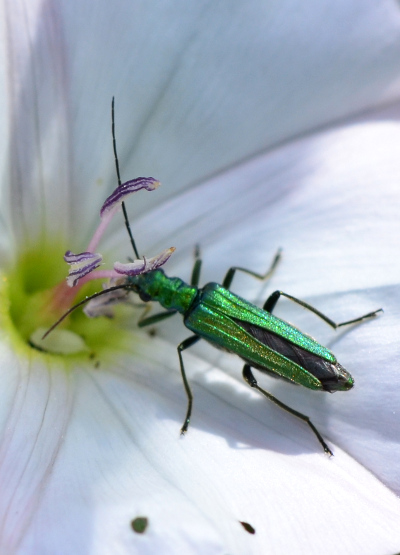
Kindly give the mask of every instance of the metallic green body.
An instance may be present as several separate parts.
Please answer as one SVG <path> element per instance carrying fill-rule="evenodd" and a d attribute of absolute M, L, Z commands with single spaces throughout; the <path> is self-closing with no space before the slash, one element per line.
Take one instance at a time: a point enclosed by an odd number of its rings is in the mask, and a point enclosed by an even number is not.
<path fill-rule="evenodd" d="M 323 390 L 321 381 L 301 366 L 257 340 L 244 329 L 238 321 L 248 322 L 265 329 L 285 339 L 307 351 L 333 364 L 337 362 L 333 353 L 293 326 L 243 299 L 216 283 L 210 283 L 201 289 L 187 284 L 179 278 L 171 278 L 159 269 L 148 273 L 129 278 L 129 282 L 144 301 L 158 301 L 166 310 L 174 310 L 183 314 L 185 326 L 197 335 L 223 350 L 236 354 L 251 365 L 264 368 L 293 382 L 315 390 Z"/>

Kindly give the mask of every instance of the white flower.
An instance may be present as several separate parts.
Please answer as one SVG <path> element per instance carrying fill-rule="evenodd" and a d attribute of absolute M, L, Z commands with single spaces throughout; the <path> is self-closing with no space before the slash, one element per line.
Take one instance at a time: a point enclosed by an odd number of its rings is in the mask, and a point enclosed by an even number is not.
<path fill-rule="evenodd" d="M 18 0 L 2 3 L 2 95 L 0 259 L 1 263 L 0 318 L 1 401 L 0 406 L 0 552 L 8 554 L 211 553 L 395 553 L 400 543 L 399 459 L 399 263 L 398 259 L 400 156 L 400 10 L 396 3 L 315 0 L 301 5 L 296 2 L 182 2 L 95 4 L 85 1 Z M 258 373 L 261 384 L 290 406 L 309 415 L 336 454 L 330 461 L 306 425 L 267 402 L 240 381 L 241 361 L 202 345 L 184 352 L 185 367 L 195 396 L 191 426 L 184 440 L 178 435 L 187 406 L 175 346 L 189 335 L 177 317 L 157 326 L 155 338 L 135 327 L 141 312 L 129 307 L 117 318 L 89 320 L 78 310 L 67 328 L 89 348 L 78 353 L 57 355 L 37 351 L 27 343 L 33 332 L 53 322 L 57 311 L 53 286 L 65 280 L 64 251 L 82 252 L 95 228 L 101 204 L 116 185 L 108 110 L 113 94 L 117 102 L 117 139 L 123 180 L 142 175 L 156 175 L 164 185 L 156 194 L 137 194 L 128 206 L 135 238 L 142 254 L 159 252 L 171 244 L 177 248 L 165 271 L 189 280 L 194 246 L 200 244 L 203 261 L 201 281 L 221 281 L 229 266 L 239 265 L 263 272 L 279 246 L 284 257 L 267 290 L 281 289 L 310 303 L 336 321 L 347 320 L 383 306 L 385 314 L 354 328 L 334 332 L 315 316 L 283 300 L 275 311 L 332 349 L 355 379 L 355 390 L 330 396 L 279 383 Z M 108 262 L 132 256 L 122 222 L 112 228 L 101 250 Z M 250 276 L 236 276 L 232 289 L 248 299 L 262 301 L 269 292 Z M 141 516 L 149 520 L 143 535 L 136 532 L 130 523 Z M 239 522 L 248 522 L 257 532 L 251 535 Z"/>

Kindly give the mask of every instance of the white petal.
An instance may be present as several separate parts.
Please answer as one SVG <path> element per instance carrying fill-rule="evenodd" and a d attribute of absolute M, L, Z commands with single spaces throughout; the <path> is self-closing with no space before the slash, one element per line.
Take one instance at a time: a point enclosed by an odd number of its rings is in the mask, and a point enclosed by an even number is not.
<path fill-rule="evenodd" d="M 109 161 L 112 155 L 108 137 L 110 97 L 115 94 L 117 104 L 117 131 L 123 180 L 142 174 L 156 175 L 165 185 L 157 198 L 169 195 L 168 187 L 183 187 L 290 138 L 399 97 L 400 16 L 397 3 L 342 0 L 333 4 L 327 0 L 313 0 L 299 11 L 297 1 L 285 0 L 275 4 L 261 2 L 226 4 L 199 2 L 186 4 L 167 2 L 157 6 L 120 2 L 118 11 L 98 10 L 89 38 L 86 22 L 92 17 L 92 3 L 79 2 L 80 18 L 77 22 L 75 2 L 63 2 L 67 43 L 72 45 L 71 63 L 72 93 L 79 101 L 75 123 L 77 166 L 82 172 L 76 180 L 94 188 L 93 175 L 116 182 Z M 136 214 L 144 204 L 149 207 L 156 201 L 147 198 L 139 201 Z M 82 47 L 89 40 L 92 46 L 82 55 Z M 82 121 L 87 122 L 86 133 L 82 133 Z"/>
<path fill-rule="evenodd" d="M 205 373 L 206 366 L 189 354 L 185 359 L 191 370 L 195 399 L 192 427 L 184 439 L 180 438 L 179 431 L 186 404 L 177 363 L 167 362 L 175 351 L 171 346 L 167 352 L 161 340 L 143 340 L 130 353 L 128 343 L 125 356 L 109 354 L 96 371 L 91 368 L 95 361 L 71 374 L 69 384 L 53 366 L 45 397 L 32 389 L 21 393 L 27 405 L 36 400 L 39 421 L 45 416 L 40 433 L 47 438 L 47 451 L 43 452 L 37 435 L 26 434 L 24 449 L 10 442 L 3 452 L 4 459 L 12 461 L 20 453 L 19 465 L 24 465 L 24 480 L 19 481 L 19 466 L 10 466 L 5 490 L 13 505 L 20 501 L 18 518 L 9 511 L 5 536 L 19 543 L 22 553 L 109 553 L 110 546 L 120 553 L 231 553 L 290 552 L 296 546 L 298 553 L 352 553 L 356 547 L 361 553 L 394 552 L 400 538 L 396 523 L 400 515 L 400 501 L 369 474 L 338 449 L 332 461 L 323 454 L 305 426 L 279 413 L 279 433 L 268 426 L 277 409 L 261 401 L 248 390 L 218 371 Z M 133 533 L 129 522 L 139 514 L 149 517 L 149 530 L 142 537 Z M 57 419 L 64 424 L 59 438 L 51 430 L 53 423 L 48 420 L 61 397 L 64 406 Z M 16 437 L 21 435 L 22 418 L 20 413 L 13 413 L 18 423 L 11 428 Z M 45 471 L 47 458 L 54 451 L 58 455 L 51 473 Z M 256 534 L 251 537 L 238 522 L 245 521 L 255 526 Z M 145 358 L 145 364 L 136 363 L 132 374 L 132 359 Z M 33 497 L 36 511 L 32 515 L 30 503 Z M 107 369 L 108 364 L 114 364 L 114 376 Z M 41 482 L 38 466 L 45 475 Z M 33 518 L 26 528 L 28 515 Z"/>
<path fill-rule="evenodd" d="M 13 234 L 19 245 L 27 246 L 34 243 L 44 231 L 58 239 L 67 233 L 69 223 L 71 153 L 70 149 L 69 118 L 70 100 L 68 94 L 65 44 L 62 39 L 62 24 L 57 4 L 53 2 L 50 10 L 48 3 L 42 0 L 25 1 L 18 0 L 12 4 L 3 3 L 2 12 L 5 29 L 7 60 L 7 119 L 4 129 L 7 138 L 6 147 L 6 170 L 2 176 L 2 204 L 1 217 L 7 221 L 9 237 Z"/>
<path fill-rule="evenodd" d="M 3 372 L 2 383 L 2 398 L 0 418 L 1 431 L 0 456 L 0 488 L 1 492 L 0 511 L 1 532 L 0 550 L 6 553 L 16 552 L 30 525 L 41 503 L 55 463 L 60 454 L 72 408 L 73 390 L 68 383 L 69 379 L 65 372 L 50 372 L 43 363 L 43 359 L 33 354 L 31 362 L 25 353 L 20 358 L 3 342 L 0 353 Z"/>
<path fill-rule="evenodd" d="M 46 184 L 49 196 L 53 183 L 72 184 L 86 193 L 73 208 L 78 223 L 97 197 L 101 180 L 103 193 L 109 192 L 115 182 L 109 127 L 109 105 L 112 94 L 117 95 L 117 128 L 122 170 L 126 179 L 150 170 L 170 185 L 160 195 L 169 195 L 171 190 L 202 178 L 244 158 L 296 135 L 375 105 L 398 97 L 399 19 L 397 6 L 393 4 L 342 2 L 337 4 L 313 2 L 300 14 L 288 0 L 268 10 L 261 4 L 232 9 L 212 4 L 187 5 L 186 9 L 167 4 L 157 13 L 150 4 L 138 10 L 133 2 L 121 2 L 111 21 L 108 8 L 98 10 L 95 24 L 90 29 L 90 49 L 86 24 L 93 10 L 90 2 L 79 2 L 79 20 L 74 2 L 54 3 L 54 10 L 44 10 L 43 27 L 36 28 L 38 19 L 32 18 L 32 35 L 41 37 L 28 59 L 30 69 L 40 74 L 40 66 L 56 68 L 62 76 L 48 72 L 47 96 L 40 96 L 38 119 L 47 122 L 49 117 L 57 127 L 58 141 L 51 142 L 51 132 L 32 139 L 24 156 L 28 167 L 37 158 L 30 149 L 40 149 L 45 165 L 58 164 Z M 18 129 L 34 126 L 35 89 L 26 82 L 28 108 Z M 62 169 L 69 158 L 68 145 L 72 143 L 74 151 L 72 175 Z M 63 27 L 64 36 L 50 32 L 60 21 Z M 152 204 L 154 199 L 141 199 L 138 207 Z M 49 137 L 49 144 L 41 146 L 42 136 Z M 68 75 L 68 87 L 58 90 L 65 82 L 64 75 Z M 72 122 L 72 130 L 66 135 L 67 121 Z M 61 106 L 48 103 L 48 94 Z M 23 27 L 16 36 L 28 36 Z M 69 107 L 76 117 L 68 120 Z M 46 49 L 51 37 L 57 42 Z M 67 50 L 68 58 L 57 59 Z M 20 26 L 24 17 L 15 17 Z M 97 102 L 93 102 L 95 85 Z M 14 73 L 19 69 L 11 62 Z"/>
<path fill-rule="evenodd" d="M 170 264 L 175 271 L 190 272 L 194 245 L 198 243 L 213 262 L 212 269 L 204 263 L 203 280 L 221 280 L 228 267 L 234 264 L 265 271 L 279 246 L 283 248 L 283 260 L 279 269 L 279 287 L 297 287 L 292 293 L 299 296 L 335 292 L 397 283 L 399 261 L 391 254 L 396 251 L 399 228 L 398 210 L 399 206 L 398 184 L 400 168 L 397 146 L 400 141 L 400 121 L 395 112 L 384 113 L 365 120 L 294 142 L 212 179 L 168 202 L 135 221 L 136 239 L 142 251 L 156 250 L 165 242 L 177 245 L 177 250 Z M 108 249 L 122 254 L 129 248 L 123 228 L 119 235 L 109 239 Z M 245 279 L 251 291 L 259 290 L 259 282 Z"/>
<path fill-rule="evenodd" d="M 10 145 L 10 177 L 3 182 L 12 185 L 12 210 L 14 231 L 19 237 L 23 229 L 25 242 L 38 231 L 32 212 L 61 235 L 68 229 L 86 242 L 94 226 L 87 219 L 97 201 L 107 195 L 116 183 L 109 125 L 110 100 L 114 94 L 117 98 L 117 135 L 123 179 L 129 179 L 141 173 L 154 173 L 168 184 L 157 198 L 172 195 L 176 190 L 295 136 L 399 97 L 398 61 L 400 52 L 400 19 L 397 5 L 393 3 L 342 1 L 334 4 L 315 0 L 299 13 L 292 0 L 286 0 L 268 8 L 261 2 L 231 7 L 205 2 L 183 6 L 172 3 L 156 7 L 122 0 L 117 11 L 104 5 L 97 11 L 89 32 L 86 23 L 92 16 L 92 2 L 71 2 L 53 1 L 49 10 L 45 0 L 35 0 L 26 4 L 21 0 L 4 8 L 10 40 L 6 54 L 15 88 L 8 96 L 10 127 L 5 129 Z M 131 211 L 136 214 L 156 201 L 142 197 Z"/>

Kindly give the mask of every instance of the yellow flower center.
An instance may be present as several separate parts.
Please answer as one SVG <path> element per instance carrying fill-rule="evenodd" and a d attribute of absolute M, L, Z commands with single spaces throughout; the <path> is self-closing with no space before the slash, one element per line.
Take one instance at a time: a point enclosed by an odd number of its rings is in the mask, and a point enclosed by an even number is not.
<path fill-rule="evenodd" d="M 89 319 L 82 311 L 81 306 L 69 316 L 42 341 L 42 336 L 62 315 L 72 304 L 101 289 L 101 282 L 90 283 L 83 287 L 76 298 L 70 295 L 70 291 L 65 284 L 65 278 L 68 269 L 62 258 L 65 248 L 59 243 L 27 251 L 20 255 L 12 271 L 8 274 L 0 274 L 1 329 L 10 329 L 12 338 L 23 348 L 32 348 L 51 356 L 78 357 L 91 360 L 96 359 L 109 347 L 115 348 L 123 341 L 126 334 L 122 329 L 124 320 L 121 316 L 111 320 L 105 318 Z"/>

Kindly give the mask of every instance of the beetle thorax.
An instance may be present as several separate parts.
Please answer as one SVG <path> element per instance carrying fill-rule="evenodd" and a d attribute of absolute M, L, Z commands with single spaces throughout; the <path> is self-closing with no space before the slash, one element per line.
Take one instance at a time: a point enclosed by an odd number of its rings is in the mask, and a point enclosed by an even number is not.
<path fill-rule="evenodd" d="M 129 278 L 129 284 L 136 293 L 138 293 L 141 299 L 146 302 L 151 301 L 158 301 L 166 310 L 176 310 L 183 314 L 187 311 L 197 294 L 197 288 L 189 285 L 179 278 L 166 276 L 163 270 L 158 269 L 147 273 Z"/>

